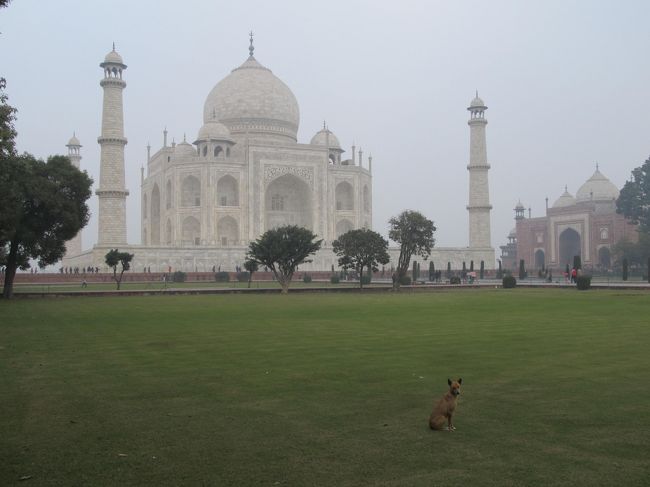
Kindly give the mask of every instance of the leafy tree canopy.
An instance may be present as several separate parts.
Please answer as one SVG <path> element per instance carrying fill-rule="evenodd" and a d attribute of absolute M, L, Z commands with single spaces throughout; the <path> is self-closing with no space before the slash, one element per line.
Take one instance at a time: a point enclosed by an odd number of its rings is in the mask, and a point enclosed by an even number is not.
<path fill-rule="evenodd" d="M 282 288 L 282 292 L 286 294 L 296 268 L 301 264 L 311 262 L 308 257 L 320 249 L 323 240 L 315 240 L 317 236 L 305 228 L 292 225 L 288 225 L 269 230 L 262 235 L 255 241 L 250 243 L 246 259 L 252 260 L 271 269 Z"/>
<path fill-rule="evenodd" d="M 62 258 L 65 252 L 65 243 L 76 235 L 87 224 L 89 217 L 89 210 L 86 201 L 90 197 L 92 181 L 88 175 L 73 166 L 67 157 L 55 156 L 48 158 L 46 163 L 28 154 L 19 155 L 0 156 L 0 245 L 4 250 L 0 256 L 6 266 L 4 297 L 11 297 L 16 268 L 26 269 L 30 267 L 29 260 L 34 258 L 41 267 L 52 264 Z"/>
<path fill-rule="evenodd" d="M 134 256 L 134 255 L 127 252 L 120 252 L 119 249 L 111 249 L 105 256 L 105 261 L 108 266 L 113 269 L 113 278 L 116 282 L 118 291 L 120 288 L 122 279 L 124 272 L 130 270 L 130 264 Z M 118 278 L 117 273 L 117 269 L 118 265 L 121 265 L 121 271 Z"/>
<path fill-rule="evenodd" d="M 642 166 L 635 168 L 632 172 L 632 176 L 631 180 L 626 182 L 620 193 L 617 203 L 617 212 L 624 215 L 631 223 L 639 224 L 639 230 L 644 233 L 650 233 L 650 158 L 648 158 Z"/>
<path fill-rule="evenodd" d="M 433 235 L 436 230 L 433 222 L 417 211 L 405 210 L 400 215 L 393 217 L 389 221 L 389 238 L 400 245 L 400 254 L 396 271 L 398 276 L 394 281 L 397 287 L 408 271 L 410 259 L 415 255 L 427 260 L 435 243 Z"/>
<path fill-rule="evenodd" d="M 355 269 L 359 274 L 360 287 L 363 288 L 363 269 L 370 267 L 374 272 L 378 271 L 378 264 L 386 265 L 390 259 L 388 253 L 388 242 L 378 233 L 368 229 L 358 229 L 346 232 L 333 242 L 333 250 L 339 256 L 338 263 L 344 269 Z"/>

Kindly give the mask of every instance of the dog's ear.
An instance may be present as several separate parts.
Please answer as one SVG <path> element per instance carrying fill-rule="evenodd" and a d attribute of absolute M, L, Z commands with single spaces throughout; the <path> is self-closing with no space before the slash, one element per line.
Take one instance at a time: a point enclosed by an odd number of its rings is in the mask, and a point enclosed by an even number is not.
<path fill-rule="evenodd" d="M 448 378 L 448 384 L 450 387 L 452 383 L 451 379 Z"/>
<path fill-rule="evenodd" d="M 462 384 L 462 378 L 459 378 L 458 381 L 459 384 Z"/>

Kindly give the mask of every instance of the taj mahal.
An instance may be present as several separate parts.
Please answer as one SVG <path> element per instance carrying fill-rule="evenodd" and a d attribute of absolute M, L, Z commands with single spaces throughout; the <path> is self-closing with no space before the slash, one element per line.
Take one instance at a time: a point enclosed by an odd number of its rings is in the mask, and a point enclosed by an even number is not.
<path fill-rule="evenodd" d="M 105 268 L 104 256 L 113 247 L 134 254 L 133 269 L 207 271 L 215 267 L 230 270 L 243 263 L 249 243 L 270 229 L 290 223 L 311 229 L 324 244 L 311 263 L 300 267 L 305 270 L 328 270 L 339 267 L 331 244 L 338 236 L 352 229 L 372 227 L 372 156 L 364 158 L 363 151 L 353 146 L 347 158 L 337 136 L 325 125 L 306 144 L 298 141 L 300 114 L 298 102 L 290 88 L 254 57 L 253 39 L 251 34 L 248 58 L 214 86 L 207 96 L 203 108 L 203 123 L 196 137 L 169 144 L 165 129 L 162 147 L 152 152 L 148 146 L 146 166 L 141 168 L 140 189 L 141 208 L 140 245 L 128 244 L 126 230 L 126 201 L 130 194 L 125 176 L 123 104 L 126 64 L 113 47 L 100 65 L 104 76 L 99 83 L 103 90 L 102 128 L 98 141 L 101 147 L 99 184 L 96 193 L 98 200 L 98 240 L 91 249 L 82 250 L 81 235 L 68 243 L 63 266 Z M 469 180 L 469 246 L 461 248 L 434 248 L 430 257 L 437 269 L 461 267 L 463 262 L 484 263 L 486 270 L 495 268 L 495 255 L 490 236 L 490 212 L 486 142 L 486 106 L 477 94 L 468 108 L 470 133 Z M 69 158 L 80 168 L 81 144 L 75 135 L 67 144 Z M 397 261 L 399 249 L 390 248 L 391 263 Z M 421 261 L 423 270 L 429 261 Z"/>

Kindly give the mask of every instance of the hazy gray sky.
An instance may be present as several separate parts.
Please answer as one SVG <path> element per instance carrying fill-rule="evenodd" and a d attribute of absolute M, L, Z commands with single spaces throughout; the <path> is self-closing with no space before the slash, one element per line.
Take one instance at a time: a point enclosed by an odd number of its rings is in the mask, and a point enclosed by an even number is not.
<path fill-rule="evenodd" d="M 387 235 L 387 219 L 405 209 L 420 210 L 437 224 L 437 246 L 467 246 L 467 223 L 469 135 L 467 107 L 477 89 L 489 108 L 487 133 L 493 246 L 502 245 L 514 224 L 512 211 L 519 198 L 535 217 L 544 214 L 546 196 L 551 206 L 567 186 L 573 196 L 599 163 L 601 171 L 619 187 L 650 154 L 650 1 L 370 1 L 191 1 L 144 0 L 80 1 L 15 0 L 0 13 L 0 74 L 7 79 L 10 103 L 18 109 L 18 148 L 41 157 L 66 152 L 65 145 L 74 130 L 82 143 L 82 168 L 99 181 L 99 144 L 102 99 L 100 63 L 114 42 L 128 67 L 124 94 L 128 204 L 128 242 L 140 243 L 140 168 L 146 161 L 147 141 L 155 152 L 162 144 L 164 126 L 178 143 L 185 133 L 193 141 L 202 123 L 203 103 L 212 87 L 248 57 L 248 31 L 255 32 L 255 57 L 285 82 L 297 97 L 301 112 L 299 142 L 308 142 L 325 120 L 349 154 L 353 141 L 373 156 L 374 229 Z M 96 196 L 90 201 L 94 217 L 82 235 L 86 249 L 97 240 Z"/>

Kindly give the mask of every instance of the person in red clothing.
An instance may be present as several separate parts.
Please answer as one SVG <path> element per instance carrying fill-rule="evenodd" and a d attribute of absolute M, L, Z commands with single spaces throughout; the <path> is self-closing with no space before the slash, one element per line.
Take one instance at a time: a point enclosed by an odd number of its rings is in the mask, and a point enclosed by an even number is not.
<path fill-rule="evenodd" d="M 571 283 L 573 283 L 577 282 L 577 269 L 575 268 L 574 267 L 571 271 Z"/>

